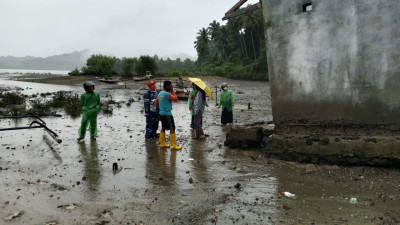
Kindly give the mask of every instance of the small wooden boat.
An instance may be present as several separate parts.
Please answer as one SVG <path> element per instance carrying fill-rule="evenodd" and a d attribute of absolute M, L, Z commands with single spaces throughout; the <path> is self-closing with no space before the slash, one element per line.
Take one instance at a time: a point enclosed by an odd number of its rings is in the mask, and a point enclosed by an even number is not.
<path fill-rule="evenodd" d="M 101 78 L 103 79 L 99 79 L 100 82 L 109 83 L 113 84 L 118 82 L 121 80 L 117 79 L 113 79 L 109 78 L 110 79 Z"/>
<path fill-rule="evenodd" d="M 187 91 L 179 90 L 175 90 L 176 95 L 177 95 L 179 100 L 188 100 L 189 94 L 189 92 Z"/>
<path fill-rule="evenodd" d="M 148 75 L 141 77 L 134 77 L 133 80 L 136 81 L 140 81 L 147 80 L 153 77 L 150 73 L 149 75 Z"/>
<path fill-rule="evenodd" d="M 132 79 L 135 81 L 139 81 L 148 80 L 149 78 L 145 76 L 146 77 L 136 77 Z"/>

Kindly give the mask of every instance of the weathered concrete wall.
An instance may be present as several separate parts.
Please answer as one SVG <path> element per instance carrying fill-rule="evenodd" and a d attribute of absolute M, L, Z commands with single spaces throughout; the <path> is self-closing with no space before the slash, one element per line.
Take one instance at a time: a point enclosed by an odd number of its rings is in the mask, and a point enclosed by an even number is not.
<path fill-rule="evenodd" d="M 298 0 L 263 0 L 263 11 L 266 29 L 268 66 L 270 78 L 273 116 L 277 129 L 291 125 L 364 125 L 391 131 L 398 133 L 400 126 L 400 0 L 314 0 L 310 1 Z M 303 12 L 304 3 L 312 3 L 312 12 Z"/>
<path fill-rule="evenodd" d="M 370 137 L 335 137 L 327 136 L 323 137 L 315 136 L 309 137 L 302 135 L 294 135 L 290 136 L 284 135 L 274 135 L 266 139 L 265 153 L 272 157 L 292 161 L 296 161 L 304 163 L 330 164 L 345 165 L 389 166 L 392 167 L 400 167 L 400 153 L 399 136 L 381 137 L 383 136 Z"/>

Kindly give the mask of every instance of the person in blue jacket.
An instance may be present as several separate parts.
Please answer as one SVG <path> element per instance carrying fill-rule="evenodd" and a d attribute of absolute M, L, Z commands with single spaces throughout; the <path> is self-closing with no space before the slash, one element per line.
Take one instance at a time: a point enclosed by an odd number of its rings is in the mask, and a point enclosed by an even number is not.
<path fill-rule="evenodd" d="M 145 139 L 149 139 L 157 137 L 158 123 L 159 110 L 158 109 L 155 105 L 155 101 L 158 95 L 158 91 L 156 89 L 156 83 L 153 81 L 149 81 L 147 84 L 149 90 L 143 95 L 146 120 L 146 128 Z"/>

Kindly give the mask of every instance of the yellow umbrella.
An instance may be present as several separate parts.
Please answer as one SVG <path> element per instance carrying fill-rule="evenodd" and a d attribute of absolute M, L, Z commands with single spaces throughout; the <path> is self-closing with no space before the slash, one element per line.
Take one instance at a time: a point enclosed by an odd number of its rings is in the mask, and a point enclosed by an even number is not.
<path fill-rule="evenodd" d="M 211 90 L 201 79 L 197 78 L 193 78 L 189 77 L 188 79 L 199 87 L 203 90 L 204 90 L 206 94 L 210 97 L 211 101 L 213 98 L 212 92 Z"/>

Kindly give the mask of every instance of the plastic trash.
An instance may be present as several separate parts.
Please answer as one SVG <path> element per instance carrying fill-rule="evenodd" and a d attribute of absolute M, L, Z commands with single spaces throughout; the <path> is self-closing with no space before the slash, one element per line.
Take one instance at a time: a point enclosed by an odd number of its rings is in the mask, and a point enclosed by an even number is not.
<path fill-rule="evenodd" d="M 289 192 L 282 192 L 283 195 L 289 198 L 293 198 L 294 199 L 298 197 L 294 194 Z"/>
<path fill-rule="evenodd" d="M 350 198 L 349 202 L 352 204 L 356 204 L 358 202 L 357 198 Z"/>

